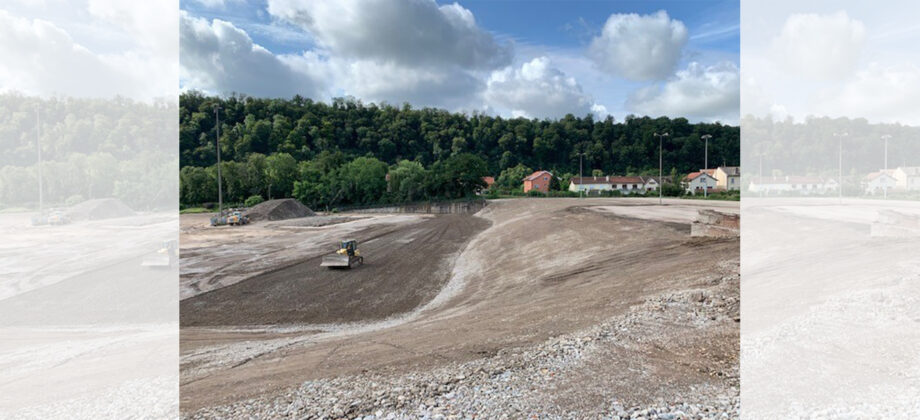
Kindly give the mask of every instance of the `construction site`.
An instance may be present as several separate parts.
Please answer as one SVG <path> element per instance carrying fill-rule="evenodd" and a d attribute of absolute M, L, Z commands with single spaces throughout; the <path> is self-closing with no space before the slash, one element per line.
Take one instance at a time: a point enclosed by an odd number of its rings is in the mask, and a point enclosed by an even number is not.
<path fill-rule="evenodd" d="M 180 216 L 181 412 L 185 418 L 520 418 L 524 417 L 697 418 L 737 417 L 739 412 L 739 203 L 695 200 L 627 198 L 491 199 L 485 206 L 382 210 L 323 214 L 292 207 L 278 217 L 255 217 L 246 225 L 211 227 L 208 213 Z"/>

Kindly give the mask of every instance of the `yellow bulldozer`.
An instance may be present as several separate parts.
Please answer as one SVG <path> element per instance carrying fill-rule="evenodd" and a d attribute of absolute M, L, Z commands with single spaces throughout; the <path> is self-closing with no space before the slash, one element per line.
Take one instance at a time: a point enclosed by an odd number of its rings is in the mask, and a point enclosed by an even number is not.
<path fill-rule="evenodd" d="M 363 256 L 360 255 L 360 252 L 357 248 L 357 240 L 346 240 L 341 242 L 341 246 L 335 253 L 324 256 L 320 266 L 332 268 L 351 268 L 355 266 L 363 264 Z"/>

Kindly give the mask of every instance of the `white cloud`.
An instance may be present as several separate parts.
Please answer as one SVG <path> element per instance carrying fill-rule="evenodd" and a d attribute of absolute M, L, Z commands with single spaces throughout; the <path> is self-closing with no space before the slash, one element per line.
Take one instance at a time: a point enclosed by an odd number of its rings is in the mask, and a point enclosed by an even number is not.
<path fill-rule="evenodd" d="M 857 66 L 865 42 L 866 32 L 863 23 L 848 16 L 846 12 L 841 11 L 830 15 L 806 14 L 793 14 L 787 18 L 779 35 L 772 40 L 772 52 L 783 67 L 794 75 L 817 79 L 842 78 L 851 75 Z"/>
<path fill-rule="evenodd" d="M 625 14 L 614 14 L 609 17 L 600 35 L 594 38 L 588 50 L 588 54 L 602 70 L 633 80 L 643 81 L 648 80 L 660 80 L 669 76 L 679 61 L 682 49 L 688 40 L 688 33 L 684 24 L 677 20 L 672 20 L 664 10 L 651 15 Z"/>
<path fill-rule="evenodd" d="M 162 30 L 149 26 L 137 27 L 126 35 L 134 46 L 121 52 L 103 54 L 95 52 L 76 42 L 68 32 L 50 21 L 24 18 L 0 10 L 0 54 L 7 65 L 0 67 L 0 90 L 24 92 L 28 94 L 45 95 L 59 94 L 81 97 L 110 97 L 118 95 L 140 99 L 175 95 L 175 59 L 152 45 L 150 39 L 162 34 Z"/>
<path fill-rule="evenodd" d="M 193 17 L 181 10 L 179 22 L 180 46 L 181 79 L 185 86 L 220 94 L 237 92 L 256 96 L 287 97 L 299 94 L 309 97 L 323 97 L 328 87 L 328 75 L 326 63 L 316 53 L 307 52 L 299 56 L 277 56 L 253 42 L 246 32 L 236 27 L 231 23 L 215 19 L 210 23 L 206 20 Z"/>
<path fill-rule="evenodd" d="M 423 67 L 409 67 L 394 63 L 381 63 L 370 60 L 352 60 L 335 58 L 331 60 L 333 72 L 336 76 L 336 82 L 348 95 L 352 95 L 367 101 L 379 102 L 383 101 L 397 105 L 407 102 L 416 107 L 439 107 L 454 111 L 476 108 L 485 85 L 482 79 L 456 66 L 447 66 L 439 68 Z"/>
<path fill-rule="evenodd" d="M 414 0 L 393 2 L 389 0 L 352 0 L 304 2 L 295 0 L 268 0 L 268 10 L 270 14 L 299 26 L 312 34 L 320 45 L 338 56 L 411 66 L 427 66 L 456 65 L 468 69 L 494 69 L 510 63 L 511 51 L 510 45 L 499 45 L 491 34 L 478 27 L 472 13 L 456 3 L 440 6 L 434 0 Z"/>
<path fill-rule="evenodd" d="M 846 82 L 825 90 L 813 108 L 821 110 L 823 115 L 835 116 L 862 117 L 872 121 L 920 125 L 920 118 L 917 114 L 917 98 L 920 98 L 920 68 L 915 65 L 885 66 L 873 64 L 866 69 L 858 71 L 854 77 Z"/>
<path fill-rule="evenodd" d="M 228 2 L 238 2 L 241 0 L 190 0 L 201 5 L 207 8 L 216 9 L 220 9 L 225 8 Z"/>
<path fill-rule="evenodd" d="M 690 119 L 715 120 L 730 123 L 737 123 L 740 98 L 740 80 L 739 69 L 734 63 L 726 62 L 707 67 L 693 61 L 686 69 L 677 72 L 675 76 L 662 85 L 649 86 L 638 90 L 631 95 L 627 101 L 627 108 L 641 114 L 653 116 L 666 115 L 672 117 L 686 117 Z"/>
<path fill-rule="evenodd" d="M 509 109 L 512 115 L 542 118 L 548 117 L 557 118 L 569 113 L 579 116 L 583 116 L 589 113 L 602 110 L 606 114 L 606 109 L 595 104 L 592 97 L 584 92 L 575 79 L 555 68 L 547 57 L 539 57 L 525 63 L 519 68 L 508 67 L 502 70 L 493 72 L 488 82 L 485 98 L 488 103 L 493 106 Z"/>

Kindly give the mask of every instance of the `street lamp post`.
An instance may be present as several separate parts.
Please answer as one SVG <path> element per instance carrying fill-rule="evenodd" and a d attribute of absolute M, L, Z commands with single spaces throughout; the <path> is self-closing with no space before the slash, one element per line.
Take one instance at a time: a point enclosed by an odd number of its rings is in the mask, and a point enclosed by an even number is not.
<path fill-rule="evenodd" d="M 583 198 L 583 164 L 583 156 L 586 155 L 583 152 L 579 153 L 579 179 L 580 177 L 579 186 L 579 198 Z"/>
<path fill-rule="evenodd" d="M 42 170 L 43 166 L 41 150 L 41 138 L 40 131 L 41 127 L 40 120 L 40 109 L 37 105 L 36 110 L 36 141 L 38 156 L 38 175 L 39 217 L 42 217 L 43 211 L 43 172 Z"/>
<path fill-rule="evenodd" d="M 885 134 L 880 137 L 884 140 L 884 173 L 888 176 L 888 142 L 892 135 Z M 887 192 L 889 186 L 885 185 L 884 192 L 884 199 L 887 199 Z"/>
<path fill-rule="evenodd" d="M 708 142 L 712 137 L 712 135 L 706 134 L 701 136 L 701 139 L 704 139 L 705 143 L 704 154 L 704 167 L 708 175 Z M 704 187 L 704 197 L 708 197 L 708 188 Z"/>
<path fill-rule="evenodd" d="M 842 190 L 843 186 L 842 177 L 842 142 L 844 137 L 848 136 L 847 131 L 842 133 L 834 133 L 833 136 L 838 138 L 838 202 L 842 204 Z"/>
<path fill-rule="evenodd" d="M 219 202 L 219 211 L 218 220 L 223 216 L 222 195 L 222 178 L 221 174 L 220 153 L 220 146 L 219 144 L 220 132 L 219 115 L 220 105 L 218 104 L 214 106 L 216 122 L 215 124 L 216 128 L 216 141 L 215 139 L 216 147 L 218 184 Z"/>
<path fill-rule="evenodd" d="M 660 134 L 656 132 L 657 133 L 652 133 L 659 138 L 659 178 L 658 182 L 659 198 L 659 205 L 663 204 L 662 198 L 663 176 L 663 159 L 662 155 L 663 147 L 663 137 L 669 136 L 669 133 L 665 132 Z"/>

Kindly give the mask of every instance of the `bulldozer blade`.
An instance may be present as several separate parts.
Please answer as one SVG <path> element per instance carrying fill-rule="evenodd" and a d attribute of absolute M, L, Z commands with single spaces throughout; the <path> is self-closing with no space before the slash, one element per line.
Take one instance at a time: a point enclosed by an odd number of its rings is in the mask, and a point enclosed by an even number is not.
<path fill-rule="evenodd" d="M 170 259 L 168 255 L 163 255 L 160 254 L 156 255 L 145 257 L 142 261 L 141 265 L 145 267 L 167 267 L 171 265 Z"/>
<path fill-rule="evenodd" d="M 351 263 L 350 258 L 348 255 L 333 254 L 324 256 L 322 260 L 321 266 L 326 267 L 350 267 Z"/>

